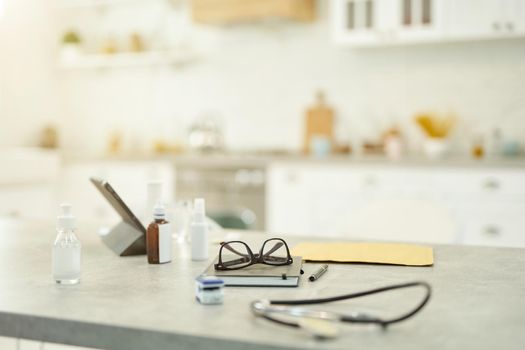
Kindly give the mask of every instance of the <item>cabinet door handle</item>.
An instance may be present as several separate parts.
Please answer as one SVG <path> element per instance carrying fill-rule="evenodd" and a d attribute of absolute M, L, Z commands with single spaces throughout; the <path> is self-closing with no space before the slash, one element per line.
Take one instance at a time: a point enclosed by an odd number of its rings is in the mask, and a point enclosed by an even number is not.
<path fill-rule="evenodd" d="M 290 184 L 294 184 L 298 182 L 299 178 L 298 174 L 293 172 L 290 172 L 286 174 L 286 182 Z"/>
<path fill-rule="evenodd" d="M 19 214 L 21 214 L 19 210 L 15 209 L 11 209 L 7 214 L 9 217 L 14 218 L 18 218 L 22 215 Z"/>
<path fill-rule="evenodd" d="M 500 31 L 501 26 L 500 25 L 498 22 L 493 22 L 492 27 L 494 31 Z"/>
<path fill-rule="evenodd" d="M 497 237 L 501 235 L 502 231 L 498 226 L 494 225 L 487 225 L 483 230 L 483 234 L 487 236 L 493 237 Z"/>
<path fill-rule="evenodd" d="M 378 182 L 376 178 L 375 177 L 370 175 L 371 176 L 366 176 L 363 180 L 363 185 L 366 187 L 373 187 L 377 186 Z"/>
<path fill-rule="evenodd" d="M 513 32 L 514 28 L 514 24 L 511 22 L 507 22 L 506 25 L 508 31 Z"/>
<path fill-rule="evenodd" d="M 487 190 L 497 190 L 501 188 L 501 185 L 499 181 L 495 179 L 487 179 L 483 184 L 483 188 Z"/>

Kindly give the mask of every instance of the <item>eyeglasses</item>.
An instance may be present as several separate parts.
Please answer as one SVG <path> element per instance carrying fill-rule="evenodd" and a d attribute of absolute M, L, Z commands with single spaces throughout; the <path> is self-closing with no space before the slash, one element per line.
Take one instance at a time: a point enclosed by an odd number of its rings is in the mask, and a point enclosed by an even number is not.
<path fill-rule="evenodd" d="M 222 242 L 219 252 L 218 263 L 214 264 L 215 270 L 237 270 L 255 264 L 263 264 L 277 266 L 288 265 L 293 263 L 288 246 L 284 240 L 279 238 L 273 238 L 265 241 L 257 254 L 254 254 L 247 244 L 241 241 Z"/>

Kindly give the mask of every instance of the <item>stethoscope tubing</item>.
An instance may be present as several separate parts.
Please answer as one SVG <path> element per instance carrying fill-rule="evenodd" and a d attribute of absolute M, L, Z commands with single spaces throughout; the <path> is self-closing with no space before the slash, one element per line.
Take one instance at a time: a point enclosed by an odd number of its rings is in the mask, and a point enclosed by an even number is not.
<path fill-rule="evenodd" d="M 293 300 L 257 300 L 251 303 L 252 310 L 256 315 L 277 323 L 293 327 L 299 327 L 299 323 L 291 321 L 285 321 L 271 316 L 277 314 L 286 315 L 294 317 L 307 317 L 339 322 L 369 324 L 377 324 L 383 327 L 406 320 L 412 317 L 422 310 L 431 298 L 432 290 L 431 286 L 427 282 L 421 281 L 410 282 L 386 286 L 365 291 L 324 298 Z M 289 307 L 293 306 L 320 304 L 362 297 L 386 292 L 400 289 L 411 288 L 413 287 L 423 287 L 426 293 L 417 306 L 408 312 L 399 316 L 385 320 L 380 318 L 357 312 L 346 314 L 324 311 L 317 311 L 303 308 Z"/>

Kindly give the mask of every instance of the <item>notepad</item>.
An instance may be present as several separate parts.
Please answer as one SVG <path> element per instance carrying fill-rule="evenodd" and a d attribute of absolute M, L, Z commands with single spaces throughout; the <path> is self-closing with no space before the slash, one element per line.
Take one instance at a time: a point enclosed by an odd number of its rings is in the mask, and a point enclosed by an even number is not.
<path fill-rule="evenodd" d="M 359 243 L 337 242 L 302 242 L 292 248 L 292 255 L 302 256 L 304 261 L 351 263 L 365 263 L 384 264 L 414 266 L 429 266 L 433 265 L 433 250 L 431 247 L 409 244 L 387 243 Z"/>
<path fill-rule="evenodd" d="M 255 264 L 239 270 L 219 271 L 214 269 L 215 260 L 204 272 L 201 276 L 215 276 L 223 280 L 226 286 L 235 286 L 280 287 L 297 287 L 301 273 L 302 263 L 302 258 L 299 256 L 293 256 L 293 264 L 281 266 L 273 266 L 262 264 Z M 283 280 L 283 275 L 287 276 Z"/>

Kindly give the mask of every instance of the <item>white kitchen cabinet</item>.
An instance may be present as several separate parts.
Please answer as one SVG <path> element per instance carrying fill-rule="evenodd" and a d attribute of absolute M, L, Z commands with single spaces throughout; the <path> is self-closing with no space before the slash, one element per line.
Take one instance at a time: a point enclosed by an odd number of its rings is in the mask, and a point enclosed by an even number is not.
<path fill-rule="evenodd" d="M 359 167 L 339 165 L 287 164 L 270 165 L 268 172 L 267 194 L 268 230 L 286 234 L 303 234 L 328 237 L 343 237 L 353 239 L 375 239 L 398 240 L 401 229 L 390 229 L 388 220 L 395 221 L 399 219 L 386 214 L 377 213 L 379 224 L 369 230 L 362 229 L 368 217 L 374 216 L 374 208 L 386 210 L 393 205 L 400 216 L 411 215 L 405 211 L 398 211 L 396 205 L 408 208 L 414 205 L 417 212 L 421 202 L 430 201 L 432 205 L 436 196 L 432 193 L 429 173 L 418 169 L 392 169 L 380 167 Z M 423 228 L 414 239 L 439 243 L 449 242 L 454 239 L 445 239 Z M 416 220 L 407 219 L 408 226 L 413 227 Z M 418 223 L 420 227 L 425 227 L 425 223 Z M 383 226 L 386 232 L 380 232 Z M 448 210 L 443 206 L 443 211 Z"/>
<path fill-rule="evenodd" d="M 16 185 L 0 186 L 0 217 L 4 217 L 26 219 L 48 219 L 54 217 L 57 209 L 58 211 L 57 192 L 57 186 L 56 182 L 48 183 L 30 183 L 23 185 Z"/>
<path fill-rule="evenodd" d="M 490 39 L 519 37 L 525 35 L 525 0 L 333 0 L 331 10 L 332 15 L 333 35 L 336 42 L 343 45 L 354 46 L 377 46 L 432 42 Z"/>
<path fill-rule="evenodd" d="M 15 338 L 1 337 L 0 335 L 0 349 L 11 350 L 15 350 L 17 346 L 17 341 Z"/>
<path fill-rule="evenodd" d="M 394 30 L 399 41 L 406 42 L 414 42 L 442 40 L 445 32 L 446 7 L 444 0 L 400 0 L 400 2 L 394 1 L 397 12 L 394 15 L 396 25 Z"/>
<path fill-rule="evenodd" d="M 437 168 L 433 167 L 385 166 L 302 163 L 275 163 L 268 168 L 267 199 L 267 226 L 270 231 L 285 234 L 304 234 L 313 236 L 340 237 L 355 239 L 379 239 L 383 240 L 506 246 L 525 246 L 525 233 L 521 231 L 525 224 L 525 169 L 506 169 L 449 167 Z"/>
<path fill-rule="evenodd" d="M 310 221 L 305 219 L 305 215 L 309 215 L 313 210 L 310 192 L 307 190 L 310 186 L 307 172 L 294 168 L 278 167 L 270 167 L 267 171 L 266 207 L 267 219 L 266 226 L 268 231 L 274 234 L 299 234 L 310 232 Z"/>
<path fill-rule="evenodd" d="M 525 0 L 504 0 L 505 2 L 504 19 L 508 22 L 504 24 L 507 31 L 511 35 L 517 36 L 521 36 L 525 35 Z"/>
<path fill-rule="evenodd" d="M 377 4 L 379 0 L 335 0 L 331 1 L 332 25 L 333 33 L 335 41 L 340 44 L 357 45 L 371 45 L 379 40 L 377 27 L 379 26 L 380 18 L 377 8 Z"/>
<path fill-rule="evenodd" d="M 517 37 L 525 35 L 525 0 L 463 0 L 459 1 L 451 0 L 447 0 L 446 10 L 447 16 L 446 26 L 447 30 L 446 37 L 453 39 L 481 39 L 508 38 Z"/>
<path fill-rule="evenodd" d="M 384 45 L 440 39 L 444 35 L 445 15 L 444 0 L 333 0 L 332 7 L 333 30 L 335 41 L 341 44 L 360 46 L 371 46 Z"/>
<path fill-rule="evenodd" d="M 0 151 L 0 162 L 2 166 L 0 173 L 0 217 L 11 217 L 29 219 L 44 219 L 54 215 L 54 207 L 56 203 L 56 195 L 61 161 L 60 156 L 57 152 L 35 148 L 21 148 L 17 149 L 9 149 Z"/>
<path fill-rule="evenodd" d="M 461 0 L 457 1 L 451 0 L 447 0 L 446 7 L 447 20 L 446 25 L 446 37 L 453 39 L 462 39 L 493 38 L 503 35 L 502 20 L 504 4 L 505 0 Z"/>

